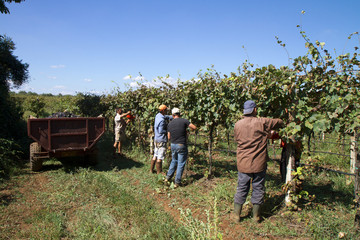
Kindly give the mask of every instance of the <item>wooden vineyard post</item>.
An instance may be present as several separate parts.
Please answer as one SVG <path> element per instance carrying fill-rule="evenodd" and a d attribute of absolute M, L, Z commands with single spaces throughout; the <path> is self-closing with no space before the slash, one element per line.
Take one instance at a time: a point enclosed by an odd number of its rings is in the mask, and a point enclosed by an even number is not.
<path fill-rule="evenodd" d="M 355 225 L 358 227 L 360 227 L 360 161 L 358 153 L 358 143 L 357 145 L 358 135 L 356 131 L 351 139 L 351 143 L 352 149 L 353 149 L 351 158 L 355 163 L 354 171 L 355 177 L 354 187 L 355 193 L 355 204 L 356 210 L 355 221 Z M 353 146 L 354 144 L 354 148 Z"/>
<path fill-rule="evenodd" d="M 208 150 L 209 158 L 209 165 L 208 180 L 211 177 L 212 173 L 212 152 L 213 136 L 213 132 L 214 128 L 215 127 L 211 126 L 209 136 Z"/>
<path fill-rule="evenodd" d="M 288 185 L 287 191 L 285 195 L 285 202 L 286 206 L 291 206 L 292 203 L 291 198 L 291 193 L 295 191 L 295 187 L 293 183 L 292 184 L 293 175 L 292 177 L 292 172 L 295 171 L 295 145 L 291 144 L 287 144 L 286 149 L 286 158 L 287 162 L 286 175 L 286 185 Z"/>
<path fill-rule="evenodd" d="M 139 118 L 137 118 L 138 122 L 138 148 L 140 146 L 141 136 L 141 123 Z"/>
<path fill-rule="evenodd" d="M 355 168 L 356 163 L 357 153 L 358 153 L 357 148 L 357 137 L 355 132 L 353 136 L 351 136 L 350 155 L 350 173 L 355 173 L 355 172 L 356 166 Z"/>
<path fill-rule="evenodd" d="M 149 132 L 149 140 L 150 152 L 151 156 L 154 152 L 153 149 L 154 151 L 154 144 L 153 146 L 154 142 L 154 135 L 152 131 L 150 129 Z"/>
<path fill-rule="evenodd" d="M 199 133 L 195 132 L 195 136 L 194 143 L 195 147 L 198 147 L 196 146 L 197 144 L 197 138 L 198 134 Z"/>
<path fill-rule="evenodd" d="M 276 148 L 274 142 L 274 140 L 272 140 L 273 156 L 273 159 L 276 159 Z"/>
<path fill-rule="evenodd" d="M 227 151 L 228 150 L 227 154 L 229 157 L 230 153 L 230 133 L 231 132 L 227 131 L 227 143 L 228 147 Z"/>

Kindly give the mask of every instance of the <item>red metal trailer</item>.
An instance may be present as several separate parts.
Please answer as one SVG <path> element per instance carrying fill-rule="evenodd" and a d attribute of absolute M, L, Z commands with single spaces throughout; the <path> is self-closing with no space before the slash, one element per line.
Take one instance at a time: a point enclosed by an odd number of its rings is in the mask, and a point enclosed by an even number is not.
<path fill-rule="evenodd" d="M 36 171 L 41 170 L 43 160 L 47 158 L 54 157 L 85 156 L 89 156 L 90 154 L 94 154 L 94 145 L 104 133 L 105 129 L 105 118 L 101 117 L 86 117 L 68 118 L 38 118 L 28 119 L 27 126 L 28 132 L 28 136 L 36 142 L 30 144 L 30 162 L 31 170 Z"/>

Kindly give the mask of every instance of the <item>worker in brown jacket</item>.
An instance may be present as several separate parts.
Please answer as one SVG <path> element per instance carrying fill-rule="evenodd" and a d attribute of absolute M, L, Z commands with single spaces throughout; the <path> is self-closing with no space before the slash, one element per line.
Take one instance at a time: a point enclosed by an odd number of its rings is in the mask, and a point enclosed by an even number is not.
<path fill-rule="evenodd" d="M 238 180 L 238 184 L 234 198 L 234 208 L 233 217 L 235 221 L 239 222 L 242 206 L 245 202 L 250 188 L 250 183 L 252 183 L 252 192 L 251 201 L 253 205 L 253 218 L 256 222 L 260 222 L 260 208 L 264 201 L 265 187 L 265 177 L 266 173 L 268 156 L 267 149 L 267 142 L 268 136 L 271 130 L 279 128 L 283 126 L 283 121 L 280 119 L 263 118 L 257 117 L 257 108 L 255 102 L 251 100 L 249 100 L 244 103 L 244 111 L 243 109 L 244 118 L 236 122 L 234 130 L 234 136 L 237 143 L 237 158 Z"/>

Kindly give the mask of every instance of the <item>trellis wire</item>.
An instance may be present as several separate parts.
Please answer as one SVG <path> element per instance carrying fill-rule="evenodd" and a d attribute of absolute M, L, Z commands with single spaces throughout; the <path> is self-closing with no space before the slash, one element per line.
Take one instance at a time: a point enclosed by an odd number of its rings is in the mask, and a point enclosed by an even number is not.
<path fill-rule="evenodd" d="M 318 169 L 319 170 L 321 170 L 333 172 L 340 174 L 352 176 L 355 176 L 355 174 L 351 173 L 349 173 L 332 169 L 319 166 L 316 166 L 309 164 L 300 163 L 300 166 L 306 166 Z M 309 152 L 316 153 L 329 154 L 341 156 L 350 157 L 349 155 L 334 153 L 330 152 L 316 151 L 311 151 Z M 232 153 L 232 154 L 236 155 L 236 151 L 229 150 L 225 149 L 218 148 L 214 148 L 213 151 L 222 152 Z M 189 143 L 189 145 L 197 147 L 204 150 L 207 150 L 207 148 L 205 148 L 198 144 Z M 200 136 L 205 137 L 207 136 L 201 135 L 197 135 Z M 221 141 L 219 142 L 223 142 L 225 141 Z M 346 143 L 345 145 L 347 145 Z"/>

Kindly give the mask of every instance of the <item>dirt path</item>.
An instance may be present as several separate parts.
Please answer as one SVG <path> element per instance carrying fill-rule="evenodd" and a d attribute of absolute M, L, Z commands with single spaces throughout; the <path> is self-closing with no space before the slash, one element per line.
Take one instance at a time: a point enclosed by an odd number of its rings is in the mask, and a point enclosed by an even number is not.
<path fill-rule="evenodd" d="M 2 208 L 3 214 L 0 215 L 0 226 L 1 232 L 5 233 L 5 240 L 7 235 L 10 236 L 16 236 L 16 232 L 26 232 L 32 224 L 26 222 L 26 218 L 27 219 L 42 208 L 37 199 L 36 192 L 39 191 L 44 191 L 48 180 L 44 173 L 34 173 L 26 172 L 25 174 L 12 180 L 9 185 L 4 188 L 0 190 L 0 200 L 3 206 Z"/>
<path fill-rule="evenodd" d="M 171 194 L 169 198 L 168 192 L 164 192 L 158 193 L 153 189 L 149 187 L 143 187 L 142 189 L 147 197 L 147 199 L 153 201 L 158 206 L 160 206 L 177 221 L 182 224 L 179 208 L 180 207 L 184 210 L 186 209 L 190 209 L 194 217 L 206 223 L 207 221 L 207 217 L 204 209 L 200 209 L 192 204 L 190 200 L 186 198 L 176 199 L 176 196 L 171 196 Z M 218 217 L 219 223 L 218 227 L 221 233 L 224 240 L 245 239 L 278 239 L 271 236 L 262 237 L 260 236 L 248 236 L 244 233 L 249 232 L 247 231 L 248 225 L 243 223 L 234 223 L 229 213 L 223 215 Z M 124 174 L 126 175 L 129 181 L 136 185 L 141 184 L 132 175 L 125 172 Z M 174 198 L 177 202 L 181 201 L 181 206 L 176 205 L 174 207 Z M 174 189 L 173 191 L 181 191 L 181 189 Z M 212 185 L 207 183 L 203 184 Z"/>
<path fill-rule="evenodd" d="M 16 232 L 20 231 L 24 237 L 31 229 L 31 223 L 27 222 L 35 213 L 45 207 L 40 204 L 37 198 L 38 191 L 43 192 L 51 191 L 47 189 L 49 181 L 46 172 L 34 173 L 29 171 L 11 181 L 4 189 L 0 189 L 0 198 L 3 214 L 0 215 L 0 229 L 1 234 L 4 239 L 9 239 L 14 236 L 17 236 Z M 183 209 L 190 209 L 194 217 L 206 223 L 207 219 L 205 211 L 197 206 L 193 206 L 190 200 L 186 198 L 180 198 L 182 194 L 176 194 L 176 191 L 181 191 L 182 189 L 171 190 L 168 192 L 159 193 L 149 186 L 141 186 L 142 189 L 149 200 L 153 201 L 156 205 L 161 207 L 177 221 L 182 224 L 182 220 L 180 216 L 179 207 Z M 230 217 L 230 213 L 224 213 L 218 217 L 219 221 L 218 227 L 225 240 L 236 239 L 277 239 L 270 236 L 247 236 L 244 234 L 249 232 L 247 223 L 234 224 Z M 126 175 L 130 184 L 138 185 L 142 184 L 127 171 L 123 171 L 122 174 Z M 211 183 L 202 183 L 198 182 L 192 184 L 205 184 L 208 186 L 200 186 L 205 189 L 211 187 Z M 172 191 L 174 191 L 173 194 L 167 194 Z M 174 200 L 176 203 L 174 206 Z"/>

